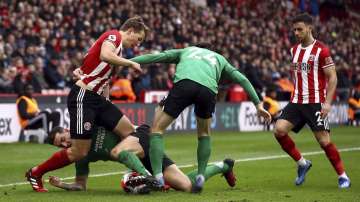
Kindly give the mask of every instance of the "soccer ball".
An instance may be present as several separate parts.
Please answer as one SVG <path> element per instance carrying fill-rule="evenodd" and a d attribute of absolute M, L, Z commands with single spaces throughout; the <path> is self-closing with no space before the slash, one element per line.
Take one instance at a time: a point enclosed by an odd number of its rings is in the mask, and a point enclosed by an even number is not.
<path fill-rule="evenodd" d="M 122 178 L 121 182 L 121 186 L 123 190 L 127 193 L 132 194 L 149 194 L 151 190 L 146 184 L 145 181 L 145 176 L 143 176 L 136 172 L 132 171 L 131 172 L 125 173 Z"/>

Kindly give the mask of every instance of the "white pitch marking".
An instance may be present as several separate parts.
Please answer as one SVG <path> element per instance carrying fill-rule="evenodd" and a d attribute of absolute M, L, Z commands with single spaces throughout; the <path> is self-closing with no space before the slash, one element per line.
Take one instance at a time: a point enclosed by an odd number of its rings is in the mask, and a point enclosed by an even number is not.
<path fill-rule="evenodd" d="M 263 160 L 267 160 L 285 158 L 289 158 L 289 156 L 287 155 L 273 155 L 271 156 L 267 156 L 250 158 L 238 159 L 234 161 L 238 162 L 255 161 Z M 126 171 L 121 171 L 119 172 L 114 172 L 104 173 L 89 175 L 89 177 L 99 177 L 117 175 L 126 173 Z M 27 182 L 16 182 L 18 183 L 4 184 L 0 184 L 0 188 L 3 187 L 7 187 L 19 185 L 24 185 L 29 183 Z M 348 148 L 340 149 L 337 151 L 341 152 L 358 151 L 360 151 L 360 147 L 356 147 L 352 148 Z M 301 154 L 304 156 L 309 156 L 316 155 L 324 153 L 323 151 L 316 151 L 312 152 L 305 152 Z M 186 165 L 177 166 L 180 168 L 184 168 L 193 167 L 196 165 L 194 164 L 188 164 Z M 66 180 L 75 179 L 74 175 L 73 177 L 69 177 L 61 178 L 61 180 Z M 217 163 L 219 162 L 212 162 L 208 164 L 212 164 Z M 44 181 L 48 182 L 48 179 Z"/>

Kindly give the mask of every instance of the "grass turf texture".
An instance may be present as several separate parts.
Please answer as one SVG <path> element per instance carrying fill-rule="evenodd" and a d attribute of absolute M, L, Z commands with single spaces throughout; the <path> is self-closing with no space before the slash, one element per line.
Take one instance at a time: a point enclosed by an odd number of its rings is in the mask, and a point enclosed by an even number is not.
<path fill-rule="evenodd" d="M 360 150 L 341 152 L 341 156 L 344 162 L 346 170 L 352 181 L 352 187 L 347 190 L 341 190 L 337 188 L 337 176 L 326 157 L 323 153 L 305 156 L 313 162 L 313 166 L 307 176 L 305 183 L 298 188 L 294 184 L 296 172 L 296 165 L 289 157 L 263 160 L 240 161 L 236 163 L 234 168 L 238 180 L 235 188 L 230 188 L 222 177 L 216 176 L 206 182 L 204 191 L 199 195 L 171 191 L 167 193 L 154 193 L 144 196 L 128 195 L 122 191 L 119 184 L 122 174 L 117 174 L 99 177 L 89 177 L 88 192 L 70 192 L 54 188 L 47 183 L 44 184 L 51 191 L 47 193 L 34 193 L 29 185 L 7 185 L 18 182 L 25 182 L 24 174 L 27 169 L 45 160 L 57 149 L 48 145 L 17 143 L 15 144 L 0 144 L 0 201 L 121 201 L 225 201 L 240 202 L 259 201 L 360 201 L 360 168 L 359 164 L 360 156 Z M 253 132 L 249 133 L 229 132 L 212 134 L 212 153 L 210 161 L 220 161 L 227 157 L 238 159 L 252 158 L 279 155 L 285 155 L 270 132 Z M 168 155 L 179 165 L 190 165 L 196 163 L 196 135 L 178 134 L 165 137 L 166 145 L 165 149 Z M 360 128 L 349 127 L 332 128 L 332 139 L 339 149 L 360 147 Z M 304 152 L 322 151 L 309 130 L 303 130 L 299 135 L 292 135 L 299 149 Z M 125 167 L 117 163 L 109 162 L 97 162 L 90 165 L 91 174 L 97 174 L 124 171 Z M 61 177 L 74 176 L 74 165 L 49 174 Z M 186 166 L 182 171 L 187 172 L 195 168 Z M 45 179 L 50 176 L 46 174 Z"/>

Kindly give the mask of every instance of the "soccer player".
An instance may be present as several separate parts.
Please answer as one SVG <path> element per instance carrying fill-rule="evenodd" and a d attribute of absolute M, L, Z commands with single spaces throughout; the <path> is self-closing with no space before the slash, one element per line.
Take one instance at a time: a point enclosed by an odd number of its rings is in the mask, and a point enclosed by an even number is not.
<path fill-rule="evenodd" d="M 152 127 L 152 132 L 150 140 L 150 159 L 154 174 L 161 184 L 164 184 L 161 161 L 164 151 L 163 135 L 165 130 L 180 113 L 189 105 L 194 104 L 197 123 L 198 145 L 197 149 L 198 171 L 195 184 L 192 191 L 195 193 L 201 192 L 205 179 L 205 171 L 211 151 L 210 138 L 210 126 L 212 114 L 214 112 L 216 100 L 216 95 L 218 91 L 218 83 L 222 75 L 226 76 L 243 86 L 256 106 L 259 115 L 263 116 L 268 123 L 271 119 L 271 116 L 263 107 L 253 87 L 246 77 L 242 75 L 239 71 L 227 62 L 223 56 L 210 50 L 211 44 L 204 43 L 199 45 L 181 49 L 168 50 L 157 54 L 149 54 L 136 57 L 131 60 L 141 64 L 154 63 L 175 63 L 177 64 L 174 82 L 174 86 L 170 91 L 166 99 L 161 102 L 162 110 L 156 111 Z"/>
<path fill-rule="evenodd" d="M 136 172 L 142 175 L 146 175 L 146 172 L 152 172 L 149 156 L 149 140 L 150 126 L 144 124 L 138 127 L 135 132 L 131 133 L 128 137 L 122 140 L 116 135 L 108 131 L 101 127 L 98 127 L 97 132 L 92 138 L 92 142 L 90 150 L 86 157 L 75 163 L 76 167 L 76 175 L 75 182 L 70 184 L 63 182 L 57 177 L 51 176 L 49 182 L 54 186 L 67 190 L 75 191 L 86 190 L 86 184 L 89 172 L 89 163 L 101 160 L 107 161 L 108 160 L 120 162 L 118 159 L 114 159 L 111 153 L 116 152 L 125 152 L 133 155 L 138 155 L 141 161 L 140 164 L 146 166 L 141 168 L 137 167 Z M 177 190 L 189 192 L 191 189 L 194 178 L 197 171 L 193 171 L 186 175 L 177 167 L 171 159 L 164 155 L 162 159 L 163 170 L 166 183 L 171 187 Z M 228 183 L 231 187 L 235 186 L 235 176 L 233 173 L 234 160 L 230 159 L 225 159 L 224 161 L 216 164 L 207 166 L 205 173 L 206 179 L 208 179 L 217 174 L 223 174 Z M 60 127 L 58 127 L 51 132 L 49 143 L 61 147 L 69 147 L 71 143 L 69 140 L 70 136 L 69 132 Z M 140 193 L 146 193 L 149 191 L 149 187 L 143 187 L 144 189 L 136 190 Z M 139 159 L 135 156 L 136 160 L 132 155 L 132 164 L 138 164 Z M 148 182 L 144 181 L 147 186 L 151 186 L 152 181 Z"/>
<path fill-rule="evenodd" d="M 329 48 L 319 41 L 315 39 L 312 34 L 312 17 L 307 14 L 300 14 L 293 19 L 293 31 L 298 42 L 290 50 L 292 61 L 292 73 L 295 88 L 290 102 L 283 110 L 275 125 L 274 135 L 284 151 L 288 153 L 298 164 L 297 176 L 295 182 L 296 185 L 300 185 L 304 182 L 306 174 L 312 166 L 311 161 L 307 160 L 303 157 L 291 138 L 288 135 L 289 131 L 299 132 L 304 125 L 308 124 L 313 132 L 315 137 L 339 176 L 338 181 L 339 188 L 346 188 L 350 187 L 350 180 L 346 174 L 338 151 L 334 144 L 330 140 L 330 133 L 329 124 L 327 116 L 331 109 L 331 103 L 336 88 L 337 80 L 335 66 L 331 57 Z"/>
<path fill-rule="evenodd" d="M 36 167 L 30 169 L 26 174 L 27 179 L 30 183 L 33 189 L 38 192 L 45 192 L 42 183 L 42 175 L 50 171 L 61 168 L 81 159 L 87 155 L 91 145 L 91 137 L 96 133 L 95 120 L 97 125 L 102 126 L 123 138 L 127 137 L 130 133 L 134 131 L 134 127 L 125 115 L 123 115 L 120 110 L 107 99 L 109 92 L 109 82 L 111 74 L 116 66 L 127 66 L 141 72 L 140 64 L 121 57 L 121 52 L 122 48 L 129 48 L 137 46 L 144 40 L 149 29 L 144 23 L 141 17 L 136 16 L 125 21 L 119 30 L 111 30 L 104 33 L 100 36 L 88 51 L 83 60 L 82 66 L 80 68 L 84 75 L 72 88 L 68 96 L 67 104 L 70 116 L 70 121 L 71 147 L 62 150 L 55 153 L 48 160 Z M 123 158 L 118 155 L 113 158 Z"/>

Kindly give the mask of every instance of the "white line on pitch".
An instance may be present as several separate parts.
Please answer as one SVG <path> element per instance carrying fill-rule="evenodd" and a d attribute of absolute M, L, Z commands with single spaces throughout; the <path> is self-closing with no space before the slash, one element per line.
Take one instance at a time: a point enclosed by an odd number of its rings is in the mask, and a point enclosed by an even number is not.
<path fill-rule="evenodd" d="M 234 160 L 237 162 L 256 161 L 263 160 L 267 160 L 284 158 L 288 158 L 288 155 L 271 155 L 273 156 L 269 156 L 257 157 L 240 159 Z M 114 175 L 123 174 L 127 171 L 123 171 L 119 172 L 114 172 L 104 173 L 89 175 L 89 177 L 98 177 L 109 176 Z M 3 187 L 7 187 L 19 185 L 24 185 L 29 183 L 27 182 L 16 182 L 18 183 L 4 184 L 0 184 L 0 188 Z M 360 147 L 355 147 L 353 148 L 349 148 L 339 149 L 339 152 L 360 151 Z M 307 156 L 316 155 L 324 153 L 323 151 L 316 151 L 312 152 L 306 152 L 302 153 L 303 156 Z M 185 165 L 177 166 L 180 168 L 186 168 L 195 166 L 195 164 L 189 164 Z M 73 175 L 72 177 L 68 177 L 62 178 L 60 179 L 65 180 L 73 179 L 75 178 Z M 216 162 L 212 162 L 209 164 L 214 163 L 218 163 Z M 46 180 L 47 182 L 49 181 L 47 180 Z"/>

